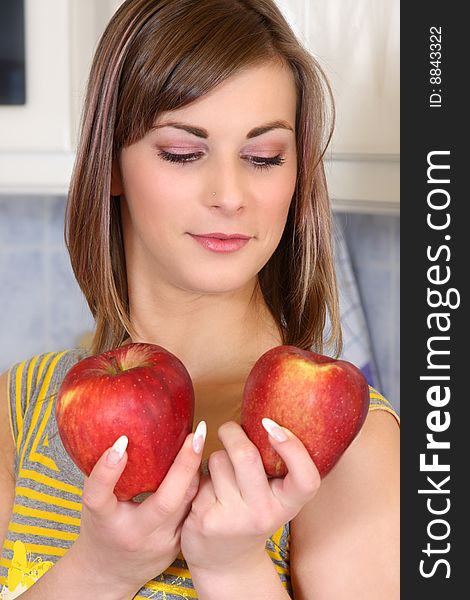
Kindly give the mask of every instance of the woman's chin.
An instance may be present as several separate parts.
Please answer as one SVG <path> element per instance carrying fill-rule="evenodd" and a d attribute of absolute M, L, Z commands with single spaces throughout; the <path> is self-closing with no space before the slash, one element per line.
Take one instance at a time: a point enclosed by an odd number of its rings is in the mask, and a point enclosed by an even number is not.
<path fill-rule="evenodd" d="M 233 293 L 248 290 L 252 291 L 257 279 L 256 275 L 249 278 L 235 277 L 233 276 L 212 274 L 198 277 L 192 276 L 190 281 L 188 281 L 185 288 L 199 294 L 216 295 L 220 295 Z"/>

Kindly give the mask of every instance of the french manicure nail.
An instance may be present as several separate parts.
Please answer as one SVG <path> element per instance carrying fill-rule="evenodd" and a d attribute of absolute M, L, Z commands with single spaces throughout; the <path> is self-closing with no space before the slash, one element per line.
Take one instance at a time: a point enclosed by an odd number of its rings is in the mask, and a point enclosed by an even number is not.
<path fill-rule="evenodd" d="M 126 449 L 128 444 L 128 437 L 124 435 L 119 438 L 115 442 L 108 452 L 106 459 L 108 464 L 114 466 L 118 464 L 122 458 Z"/>
<path fill-rule="evenodd" d="M 205 441 L 207 430 L 206 421 L 201 421 L 196 428 L 192 442 L 192 446 L 195 453 L 200 454 L 202 451 Z"/>
<path fill-rule="evenodd" d="M 267 418 L 262 418 L 262 424 L 264 428 L 268 433 L 270 435 L 276 440 L 280 442 L 287 441 L 288 437 L 282 429 L 276 422 L 271 419 Z"/>

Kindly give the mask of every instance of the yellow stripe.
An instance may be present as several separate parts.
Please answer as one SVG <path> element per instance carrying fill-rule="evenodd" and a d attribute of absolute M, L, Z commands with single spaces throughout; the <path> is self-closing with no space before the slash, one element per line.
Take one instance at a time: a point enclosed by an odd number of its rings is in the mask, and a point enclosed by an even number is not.
<path fill-rule="evenodd" d="M 82 490 L 79 488 L 70 484 L 65 483 L 48 476 L 32 470 L 26 469 L 21 468 L 19 472 L 19 478 L 30 479 L 39 483 L 41 483 L 56 490 L 60 490 L 80 497 L 82 496 Z"/>
<path fill-rule="evenodd" d="M 388 400 L 382 395 L 378 392 L 372 388 L 370 388 L 370 397 L 373 398 L 377 398 L 382 400 L 386 402 L 388 402 Z"/>
<path fill-rule="evenodd" d="M 39 492 L 22 487 L 16 487 L 16 495 L 19 496 L 30 498 L 30 499 L 65 508 L 80 512 L 81 510 L 81 504 L 50 495 Z"/>
<path fill-rule="evenodd" d="M 51 521 L 57 523 L 61 523 L 75 526 L 80 527 L 80 518 L 71 517 L 67 515 L 63 515 L 59 513 L 32 508 L 27 507 L 17 504 L 15 504 L 13 508 L 13 513 L 24 516 L 29 517 Z"/>
<path fill-rule="evenodd" d="M 49 359 L 54 353 L 55 352 L 50 352 L 45 355 L 44 356 L 41 362 L 39 367 L 36 381 L 36 385 L 41 380 L 42 374 L 47 363 Z M 63 352 L 59 354 L 59 356 L 63 354 Z"/>
<path fill-rule="evenodd" d="M 11 532 L 50 538 L 70 541 L 74 541 L 78 538 L 78 533 L 57 530 L 50 528 L 28 525 L 24 525 L 12 522 L 11 521 L 7 529 Z"/>
<path fill-rule="evenodd" d="M 15 396 L 16 418 L 16 425 L 17 437 L 16 441 L 17 455 L 21 446 L 21 442 L 23 433 L 23 419 L 21 401 L 22 394 L 21 389 L 22 374 L 24 369 L 24 363 L 21 363 L 17 369 L 16 373 L 15 384 Z"/>
<path fill-rule="evenodd" d="M 21 455 L 20 466 L 24 465 L 24 458 L 32 436 L 36 428 L 38 419 L 40 415 L 42 403 L 46 397 L 46 394 L 50 384 L 50 382 L 56 366 L 61 357 L 66 353 L 66 350 L 56 354 L 56 355 L 49 365 L 38 395 L 32 418 L 31 425 L 28 432 L 28 436 Z M 39 380 L 48 360 L 53 353 L 48 353 L 41 362 L 39 370 L 38 380 Z"/>
<path fill-rule="evenodd" d="M 190 573 L 188 569 L 169 566 L 165 571 L 165 573 L 183 578 L 184 579 L 188 579 L 191 577 Z M 289 574 L 289 570 L 285 567 L 272 563 L 278 573 L 283 574 Z M 278 556 L 274 556 L 275 560 L 279 560 Z M 271 552 L 268 551 L 271 557 Z"/>
<path fill-rule="evenodd" d="M 181 596 L 183 598 L 198 598 L 196 590 L 182 586 L 172 584 L 168 584 L 163 582 L 157 582 L 153 580 L 145 584 L 144 588 L 154 591 L 159 591 L 173 594 Z"/>
<path fill-rule="evenodd" d="M 276 570 L 279 574 L 286 575 L 290 575 L 290 570 L 284 567 L 279 566 L 281 565 L 274 564 L 274 566 Z"/>
<path fill-rule="evenodd" d="M 57 386 L 55 386 L 53 393 L 50 395 L 49 402 L 38 430 L 33 442 L 30 457 L 31 461 L 37 462 L 50 469 L 58 472 L 59 470 L 53 459 L 40 454 L 37 452 L 37 448 L 44 433 L 45 428 L 50 416 L 52 407 L 52 403 L 54 396 L 56 392 Z"/>
<path fill-rule="evenodd" d="M 284 530 L 284 526 L 281 526 L 271 537 L 272 542 L 279 548 L 280 548 L 281 544 L 281 538 L 283 534 Z"/>
<path fill-rule="evenodd" d="M 169 566 L 165 571 L 165 573 L 167 573 L 171 575 L 173 575 L 186 579 L 190 578 L 190 573 L 188 569 L 186 568 Z"/>
<path fill-rule="evenodd" d="M 267 552 L 272 561 L 274 566 L 279 573 L 284 574 L 289 573 L 289 569 L 284 566 L 278 564 L 273 561 L 280 561 L 284 562 L 281 558 L 274 553 L 269 550 L 267 550 Z"/>
<path fill-rule="evenodd" d="M 11 381 L 11 370 L 7 370 L 7 399 L 8 411 L 10 427 L 14 441 L 15 441 L 16 452 L 18 452 L 17 440 L 15 434 L 15 429 L 13 425 L 13 421 L 12 404 L 10 391 Z"/>
<path fill-rule="evenodd" d="M 35 452 L 34 454 L 32 453 L 30 457 L 34 462 L 42 464 L 45 467 L 53 471 L 55 471 L 59 472 L 59 469 L 53 459 L 50 458 Z"/>
<path fill-rule="evenodd" d="M 27 378 L 27 385 L 26 396 L 28 404 L 29 404 L 29 400 L 31 396 L 32 382 L 35 367 L 37 362 L 39 358 L 39 354 L 31 359 L 28 369 Z M 36 386 L 37 385 L 37 381 L 36 380 L 35 385 Z"/>
<path fill-rule="evenodd" d="M 67 551 L 67 549 L 44 545 L 28 543 L 27 546 L 27 551 L 29 552 L 38 554 L 42 556 L 47 555 L 53 556 L 57 556 L 62 557 Z M 13 551 L 13 544 L 15 543 L 9 540 L 5 540 L 4 547 L 5 548 Z"/>
<path fill-rule="evenodd" d="M 371 399 L 378 399 L 382 401 L 391 407 L 392 406 L 390 402 L 381 394 L 376 390 L 370 386 L 369 387 L 369 394 Z"/>
<path fill-rule="evenodd" d="M 384 398 L 383 398 L 379 396 L 371 395 L 370 397 L 371 403 L 370 401 L 370 406 L 380 405 L 384 405 L 390 408 L 392 408 L 392 406 L 390 402 Z"/>
<path fill-rule="evenodd" d="M 3 576 L 0 576 L 0 584 L 5 585 L 6 585 L 7 581 L 7 578 Z"/>

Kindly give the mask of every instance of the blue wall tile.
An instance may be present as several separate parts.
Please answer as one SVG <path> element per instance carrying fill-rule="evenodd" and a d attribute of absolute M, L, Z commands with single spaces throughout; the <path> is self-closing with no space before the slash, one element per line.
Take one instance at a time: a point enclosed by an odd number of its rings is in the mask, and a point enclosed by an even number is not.
<path fill-rule="evenodd" d="M 74 279 L 63 240 L 63 220 L 65 199 L 61 197 L 0 197 L 0 372 L 18 361 L 38 353 L 67 348 L 77 345 L 79 337 L 92 329 L 92 319 L 81 293 Z"/>
<path fill-rule="evenodd" d="M 33 197 L 19 196 L 11 198 L 5 197 L 0 197 L 0 245 L 5 246 L 9 246 L 42 245 L 45 240 L 45 233 L 43 221 L 46 199 L 39 197 Z"/>
<path fill-rule="evenodd" d="M 33 355 L 43 350 L 43 342 L 45 334 L 45 323 L 44 316 L 46 307 L 44 281 L 44 264 L 43 255 L 40 250 L 22 250 L 11 249 L 0 251 L 0 281 L 2 282 L 0 294 L 0 370 L 4 370 L 7 366 L 22 359 Z"/>

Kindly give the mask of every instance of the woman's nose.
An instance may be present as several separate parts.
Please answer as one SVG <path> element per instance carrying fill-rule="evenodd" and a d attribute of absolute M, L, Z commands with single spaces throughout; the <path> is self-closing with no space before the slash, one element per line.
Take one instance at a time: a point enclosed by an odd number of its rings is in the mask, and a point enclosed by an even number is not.
<path fill-rule="evenodd" d="M 211 209 L 216 209 L 225 214 L 230 215 L 239 213 L 245 207 L 245 196 L 242 175 L 236 167 L 225 164 L 218 169 L 218 173 L 211 179 L 208 188 L 208 196 L 207 201 Z"/>
<path fill-rule="evenodd" d="M 239 213 L 243 207 L 243 202 L 241 196 L 230 195 L 225 192 L 213 192 L 211 198 L 211 208 L 218 209 L 222 212 L 228 215 L 235 214 Z"/>

